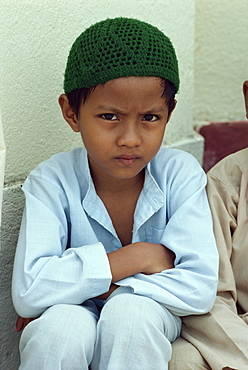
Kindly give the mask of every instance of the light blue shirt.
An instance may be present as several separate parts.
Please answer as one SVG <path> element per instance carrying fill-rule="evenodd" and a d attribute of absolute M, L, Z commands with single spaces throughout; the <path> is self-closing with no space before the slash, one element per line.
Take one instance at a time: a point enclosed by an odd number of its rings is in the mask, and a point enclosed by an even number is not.
<path fill-rule="evenodd" d="M 66 153 L 60 153 L 39 165 L 29 176 L 23 185 L 26 201 L 14 265 L 12 290 L 14 303 L 17 313 L 24 317 L 36 317 L 52 305 L 64 303 L 71 304 L 78 304 L 108 291 L 112 278 L 107 253 L 122 247 L 111 220 L 103 203 L 96 193 L 88 165 L 87 153 L 84 148 L 78 148 Z M 212 229 L 212 220 L 205 191 L 206 177 L 200 166 L 193 156 L 180 150 L 162 148 L 146 169 L 144 186 L 138 200 L 134 216 L 132 242 L 146 242 L 163 244 L 175 253 L 175 267 L 152 275 L 137 274 L 124 279 L 115 284 L 129 288 L 136 294 L 147 296 L 163 304 L 173 313 L 180 316 L 192 314 L 201 314 L 209 311 L 214 303 L 217 285 L 218 267 L 218 255 Z"/>

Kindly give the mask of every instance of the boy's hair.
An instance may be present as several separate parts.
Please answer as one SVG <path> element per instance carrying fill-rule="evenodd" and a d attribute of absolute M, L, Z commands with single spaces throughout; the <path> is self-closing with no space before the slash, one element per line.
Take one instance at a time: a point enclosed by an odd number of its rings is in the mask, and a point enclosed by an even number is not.
<path fill-rule="evenodd" d="M 81 87 L 83 88 L 76 89 L 69 93 L 67 95 L 70 107 L 71 107 L 78 118 L 80 106 L 82 102 L 84 103 L 90 94 L 94 90 L 96 86 L 94 86 L 90 88 Z M 165 99 L 168 109 L 168 113 L 170 116 L 170 114 L 173 110 L 175 106 L 175 100 L 176 89 L 173 83 L 167 80 L 161 78 L 161 85 L 164 89 L 162 95 Z"/>
<path fill-rule="evenodd" d="M 68 58 L 64 79 L 64 90 L 67 95 L 73 91 L 83 88 L 91 88 L 95 86 L 120 77 L 137 76 L 154 76 L 171 82 L 174 86 L 176 92 L 178 92 L 179 86 L 179 75 L 177 58 L 172 44 L 168 37 L 155 27 L 149 24 L 136 19 L 126 18 L 122 18 L 107 19 L 97 23 L 88 28 L 78 37 L 72 46 Z"/>

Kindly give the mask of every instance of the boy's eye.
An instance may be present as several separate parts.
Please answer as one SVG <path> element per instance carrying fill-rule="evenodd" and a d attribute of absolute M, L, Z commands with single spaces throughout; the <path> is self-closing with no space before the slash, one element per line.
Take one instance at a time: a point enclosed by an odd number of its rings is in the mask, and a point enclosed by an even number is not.
<path fill-rule="evenodd" d="M 143 118 L 142 120 L 152 122 L 156 121 L 160 118 L 156 115 L 152 114 L 146 114 Z"/>
<path fill-rule="evenodd" d="M 104 120 L 108 120 L 112 121 L 117 119 L 117 118 L 115 114 L 107 113 L 106 114 L 102 114 L 101 116 Z"/>

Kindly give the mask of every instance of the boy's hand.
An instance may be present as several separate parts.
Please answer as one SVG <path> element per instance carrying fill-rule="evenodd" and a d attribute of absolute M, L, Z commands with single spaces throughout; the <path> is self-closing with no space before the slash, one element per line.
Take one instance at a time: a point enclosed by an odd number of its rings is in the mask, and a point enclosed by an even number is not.
<path fill-rule="evenodd" d="M 20 316 L 19 315 L 16 322 L 15 329 L 13 329 L 17 332 L 19 332 L 25 328 L 30 322 L 36 319 L 37 318 L 24 318 Z"/>
<path fill-rule="evenodd" d="M 160 244 L 150 243 L 144 242 L 138 242 L 129 245 L 118 250 L 114 252 L 109 253 L 108 256 L 110 262 L 113 279 L 112 281 L 115 282 L 121 279 L 132 275 L 138 273 L 142 273 L 148 275 L 160 272 L 167 269 L 174 268 L 174 264 L 175 254 L 170 250 L 164 246 Z M 109 291 L 95 298 L 105 300 L 114 290 L 118 288 L 118 286 L 112 283 L 110 287 Z"/>
<path fill-rule="evenodd" d="M 119 287 L 120 286 L 114 285 L 116 284 L 111 284 L 110 287 L 109 291 L 105 293 L 102 294 L 102 295 L 95 297 L 97 299 L 106 300 L 113 291 Z"/>
<path fill-rule="evenodd" d="M 164 270 L 169 269 L 174 267 L 174 261 L 175 257 L 174 253 L 164 246 L 160 244 L 151 243 L 143 242 L 137 242 L 126 246 L 109 253 L 108 256 L 111 271 L 112 275 L 112 284 L 124 278 L 134 275 L 138 273 L 143 273 L 148 275 L 156 273 L 159 273 Z"/>
<path fill-rule="evenodd" d="M 167 269 L 174 268 L 174 266 L 175 254 L 170 250 L 164 246 L 160 244 L 150 243 L 142 243 L 141 241 L 141 247 L 144 253 L 145 264 L 144 268 L 141 272 L 147 275 L 160 272 Z"/>

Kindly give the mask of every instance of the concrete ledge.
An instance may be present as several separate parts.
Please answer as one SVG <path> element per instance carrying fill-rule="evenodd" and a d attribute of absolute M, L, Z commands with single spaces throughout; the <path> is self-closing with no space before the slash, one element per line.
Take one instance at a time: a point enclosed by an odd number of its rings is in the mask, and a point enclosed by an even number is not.
<path fill-rule="evenodd" d="M 13 264 L 14 257 L 24 203 L 24 198 L 20 184 L 17 184 L 4 189 L 3 196 L 2 224 L 1 231 L 0 261 L 1 271 L 0 290 L 1 288 L 0 301 L 1 310 L 0 323 L 1 327 L 0 342 L 0 370 L 17 370 L 19 365 L 19 352 L 18 350 L 20 334 L 14 332 L 14 327 L 17 316 L 12 303 L 11 292 L 11 284 Z"/>
<path fill-rule="evenodd" d="M 164 143 L 165 146 L 171 148 L 175 148 L 183 150 L 190 153 L 191 154 L 196 158 L 201 165 L 202 165 L 203 161 L 204 143 L 204 138 L 199 133 L 195 132 L 194 131 L 192 137 L 187 138 L 183 140 L 172 143 Z"/>

